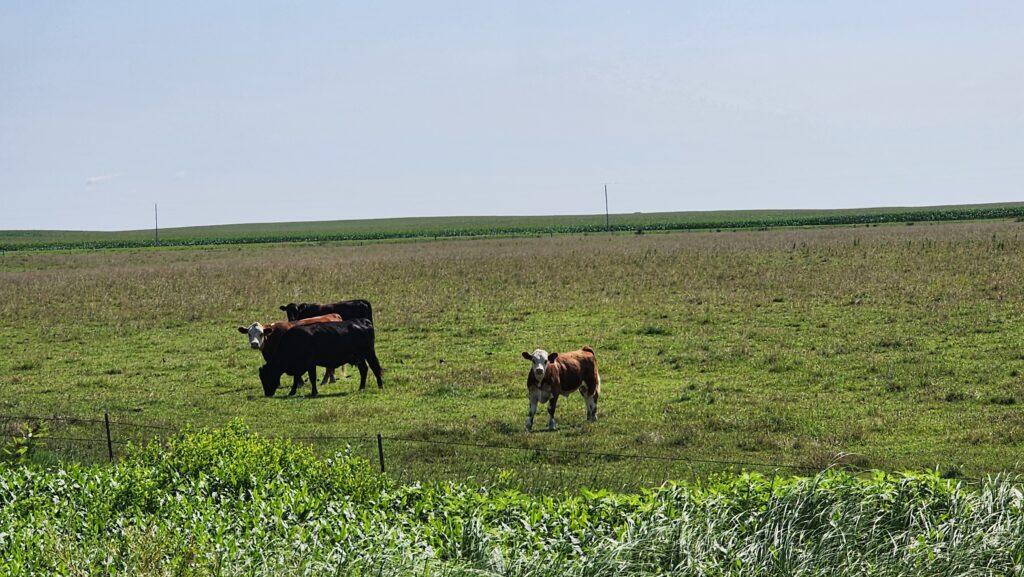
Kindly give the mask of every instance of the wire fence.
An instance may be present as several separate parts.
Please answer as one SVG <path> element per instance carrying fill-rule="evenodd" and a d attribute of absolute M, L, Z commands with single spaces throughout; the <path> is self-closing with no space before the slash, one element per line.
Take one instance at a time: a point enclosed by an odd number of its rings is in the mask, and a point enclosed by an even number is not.
<path fill-rule="evenodd" d="M 0 415 L 0 446 L 7 446 L 9 450 L 20 445 L 30 445 L 42 462 L 72 459 L 87 462 L 104 460 L 112 461 L 130 445 L 144 446 L 154 439 L 161 439 L 180 432 L 178 428 L 168 425 L 144 424 L 111 419 L 110 414 L 105 414 L 100 418 L 90 418 L 78 416 L 56 416 Z"/>
<path fill-rule="evenodd" d="M 714 459 L 626 452 L 602 452 L 531 445 L 525 446 L 496 445 L 455 440 L 440 440 L 378 434 L 372 435 L 335 436 L 331 435 L 268 437 L 309 445 L 320 454 L 343 452 L 361 457 L 385 474 L 403 483 L 442 481 L 469 481 L 513 487 L 529 491 L 559 490 L 585 487 L 623 490 L 657 486 L 667 481 L 701 479 L 713 474 L 755 470 L 763 473 L 812 475 L 824 469 L 839 467 L 855 473 L 871 471 L 837 459 L 820 466 Z M 181 432 L 181 428 L 168 424 L 141 424 L 105 414 L 101 417 L 0 415 L 0 447 L 32 446 L 33 460 L 46 464 L 70 460 L 85 462 L 116 461 L 131 445 L 144 446 L 154 441 L 161 441 Z M 970 483 L 981 480 L 957 475 L 958 480 Z"/>

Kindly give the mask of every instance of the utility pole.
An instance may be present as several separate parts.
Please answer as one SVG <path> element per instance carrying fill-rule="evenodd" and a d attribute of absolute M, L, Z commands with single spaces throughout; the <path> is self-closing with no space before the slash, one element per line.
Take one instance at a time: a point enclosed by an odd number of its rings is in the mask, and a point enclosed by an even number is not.
<path fill-rule="evenodd" d="M 608 197 L 607 184 L 604 184 L 604 193 L 606 209 L 606 230 L 610 229 L 609 220 Z"/>
<path fill-rule="evenodd" d="M 154 202 L 154 232 L 155 244 L 159 244 L 158 223 L 158 204 Z"/>

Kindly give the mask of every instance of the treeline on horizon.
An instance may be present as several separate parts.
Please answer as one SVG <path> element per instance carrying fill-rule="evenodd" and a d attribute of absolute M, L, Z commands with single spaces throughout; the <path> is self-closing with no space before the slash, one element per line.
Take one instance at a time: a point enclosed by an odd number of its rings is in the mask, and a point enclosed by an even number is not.
<path fill-rule="evenodd" d="M 616 221 L 608 224 L 591 222 L 594 217 L 574 217 L 588 222 L 530 225 L 472 226 L 473 218 L 467 218 L 464 226 L 412 229 L 390 228 L 384 225 L 378 230 L 296 233 L 290 232 L 268 233 L 248 233 L 218 236 L 215 231 L 225 227 L 206 227 L 212 229 L 210 236 L 176 237 L 162 239 L 118 238 L 119 233 L 110 233 L 114 238 L 99 240 L 61 240 L 31 241 L 33 231 L 24 231 L 16 235 L 27 240 L 14 242 L 0 242 L 0 250 L 9 251 L 81 250 L 102 249 L 254 244 L 400 240 L 405 239 L 423 239 L 615 232 L 669 231 L 860 225 L 1024 218 L 1024 204 L 965 207 L 940 207 L 920 209 L 867 209 L 863 211 L 835 210 L 834 214 L 815 212 L 809 215 L 796 211 L 789 213 L 774 211 L 749 213 L 750 217 L 699 220 L 691 217 L 696 213 L 665 213 L 665 220 L 651 220 L 652 215 L 615 215 Z"/>

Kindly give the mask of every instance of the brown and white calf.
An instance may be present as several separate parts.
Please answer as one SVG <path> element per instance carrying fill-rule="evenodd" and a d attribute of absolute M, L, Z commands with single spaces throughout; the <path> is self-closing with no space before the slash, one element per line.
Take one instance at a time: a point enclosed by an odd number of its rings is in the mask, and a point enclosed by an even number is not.
<path fill-rule="evenodd" d="M 238 327 L 239 332 L 247 335 L 252 349 L 261 351 L 265 361 L 269 361 L 273 354 L 282 335 L 292 327 L 327 322 L 342 322 L 342 317 L 338 314 L 328 314 L 294 321 L 280 321 L 265 325 L 255 321 L 248 327 Z M 321 385 L 328 382 L 332 383 L 336 382 L 333 368 L 327 368 Z M 297 376 L 295 385 L 301 384 L 301 376 Z"/>
<path fill-rule="evenodd" d="M 522 356 L 531 362 L 531 367 L 527 381 L 529 404 L 529 411 L 525 431 L 531 432 L 538 403 L 549 402 L 548 410 L 549 416 L 548 429 L 553 431 L 557 428 L 554 416 L 559 395 L 567 396 L 578 389 L 586 402 L 587 421 L 595 421 L 597 417 L 597 403 L 600 392 L 600 378 L 593 348 L 586 346 L 580 350 L 561 353 L 550 353 L 538 348 L 531 354 L 523 351 Z"/>

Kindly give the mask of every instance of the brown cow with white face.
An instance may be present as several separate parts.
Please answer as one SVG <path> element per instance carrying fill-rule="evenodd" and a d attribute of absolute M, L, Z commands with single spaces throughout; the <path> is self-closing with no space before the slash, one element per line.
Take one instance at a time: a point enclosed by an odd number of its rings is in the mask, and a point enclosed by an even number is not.
<path fill-rule="evenodd" d="M 554 416 L 559 395 L 566 396 L 578 389 L 586 402 L 587 421 L 597 421 L 597 403 L 600 392 L 600 378 L 593 349 L 586 345 L 580 350 L 562 353 L 549 353 L 542 349 L 537 349 L 532 353 L 523 352 L 521 356 L 532 363 L 527 381 L 529 408 L 526 431 L 531 432 L 538 403 L 548 402 L 549 421 L 548 429 L 553 431 L 557 428 Z"/>
<path fill-rule="evenodd" d="M 280 321 L 265 325 L 255 321 L 248 327 L 238 327 L 239 332 L 247 335 L 251 349 L 260 350 L 265 360 L 269 361 L 282 335 L 288 330 L 294 327 L 326 322 L 339 322 L 343 320 L 339 314 L 328 314 L 295 321 Z M 334 369 L 329 367 L 326 371 L 321 386 L 327 382 L 336 383 Z M 301 376 L 295 377 L 296 385 L 301 384 Z"/>

